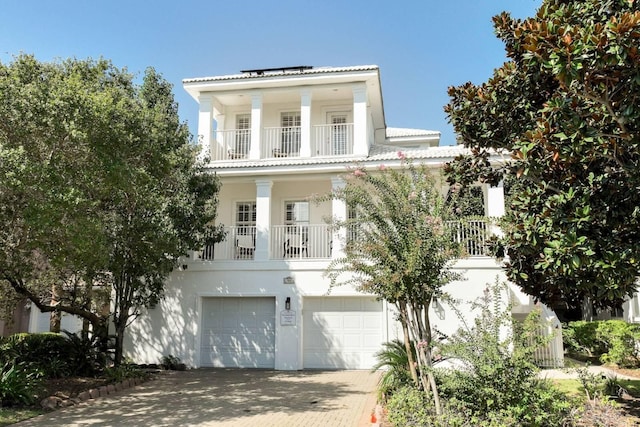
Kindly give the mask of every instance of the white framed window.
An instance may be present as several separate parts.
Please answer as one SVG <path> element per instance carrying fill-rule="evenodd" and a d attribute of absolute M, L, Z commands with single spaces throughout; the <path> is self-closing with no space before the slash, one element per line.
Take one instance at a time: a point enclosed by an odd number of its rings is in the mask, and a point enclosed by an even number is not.
<path fill-rule="evenodd" d="M 248 234 L 253 234 L 255 229 L 256 221 L 256 202 L 236 202 L 236 219 L 235 223 L 239 234 L 243 235 Z"/>

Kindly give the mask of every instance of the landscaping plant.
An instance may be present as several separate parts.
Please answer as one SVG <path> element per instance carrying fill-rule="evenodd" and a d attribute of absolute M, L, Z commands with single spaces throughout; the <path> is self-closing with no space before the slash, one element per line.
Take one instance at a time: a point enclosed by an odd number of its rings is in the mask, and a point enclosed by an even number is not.
<path fill-rule="evenodd" d="M 42 383 L 42 373 L 30 367 L 27 367 L 23 364 L 5 363 L 0 370 L 0 406 L 30 405 L 34 402 L 37 393 Z"/>

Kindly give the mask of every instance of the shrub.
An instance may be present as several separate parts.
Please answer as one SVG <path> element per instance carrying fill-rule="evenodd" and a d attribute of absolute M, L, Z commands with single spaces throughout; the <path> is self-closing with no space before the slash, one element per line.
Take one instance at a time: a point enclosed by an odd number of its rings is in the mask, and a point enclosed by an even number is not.
<path fill-rule="evenodd" d="M 6 363 L 0 370 L 0 406 L 29 405 L 33 403 L 41 384 L 41 374 L 37 371 L 19 364 L 12 364 Z"/>
<path fill-rule="evenodd" d="M 383 344 L 383 348 L 375 354 L 378 361 L 373 367 L 371 371 L 376 371 L 384 367 L 385 369 L 380 378 L 378 385 L 378 396 L 380 400 L 384 400 L 400 388 L 404 386 L 408 386 L 413 384 L 409 368 L 409 360 L 404 343 L 399 340 L 395 340 Z M 414 361 L 416 359 L 414 354 Z"/>
<path fill-rule="evenodd" d="M 46 377 L 54 378 L 67 376 L 72 374 L 73 366 L 68 358 L 69 352 L 69 342 L 63 336 L 53 333 L 19 333 L 11 336 L 4 340 L 0 348 L 0 363 L 7 364 L 22 365 L 29 369 L 41 372 Z"/>
<path fill-rule="evenodd" d="M 118 366 L 110 367 L 105 368 L 104 372 L 104 376 L 109 383 L 118 382 L 131 378 L 143 378 L 147 376 L 147 373 L 141 369 L 137 365 L 130 363 L 124 363 Z"/>
<path fill-rule="evenodd" d="M 503 300 L 505 285 L 496 284 L 487 289 L 484 297 L 471 305 L 479 313 L 472 324 L 461 329 L 440 347 L 442 355 L 460 361 L 460 369 L 436 369 L 441 396 L 447 401 L 448 410 L 472 420 L 470 425 L 487 426 L 529 425 L 542 426 L 562 425 L 571 408 L 571 403 L 547 381 L 537 378 L 538 369 L 533 362 L 534 351 L 548 340 L 536 334 L 540 320 L 538 312 L 532 313 L 522 325 L 514 323 L 511 316 L 511 308 Z"/>
<path fill-rule="evenodd" d="M 172 370 L 183 371 L 186 369 L 186 364 L 182 363 L 179 357 L 171 355 L 166 355 L 161 358 L 161 365 L 164 369 L 168 370 Z"/>
<path fill-rule="evenodd" d="M 397 389 L 387 401 L 388 421 L 395 426 L 421 426 L 434 425 L 433 414 L 432 410 L 433 404 L 430 399 L 427 399 L 425 393 L 411 386 L 404 386 Z"/>
<path fill-rule="evenodd" d="M 640 326 L 628 323 L 621 320 L 607 320 L 605 321 L 594 321 L 590 322 L 584 321 L 571 322 L 564 326 L 563 333 L 563 340 L 568 352 L 581 356 L 596 357 L 603 363 L 617 364 L 622 367 L 640 367 Z"/>
<path fill-rule="evenodd" d="M 97 338 L 91 338 L 85 333 L 78 335 L 71 333 L 67 331 L 63 331 L 66 335 L 68 343 L 68 359 L 72 367 L 72 375 L 85 376 L 94 376 L 103 371 L 107 365 L 107 355 L 99 350 L 97 346 Z"/>

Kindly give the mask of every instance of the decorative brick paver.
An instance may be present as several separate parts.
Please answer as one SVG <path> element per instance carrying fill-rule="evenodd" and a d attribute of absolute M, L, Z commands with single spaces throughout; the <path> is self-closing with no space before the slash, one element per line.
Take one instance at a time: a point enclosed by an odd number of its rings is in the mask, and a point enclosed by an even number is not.
<path fill-rule="evenodd" d="M 31 427 L 61 425 L 68 426 L 118 426 L 122 425 L 155 426 L 211 426 L 234 427 L 248 426 L 359 427 L 370 426 L 370 414 L 375 406 L 375 389 L 379 375 L 365 371 L 302 371 L 298 372 L 239 369 L 199 369 L 182 372 L 168 372 L 156 380 L 141 384 L 136 387 L 31 419 L 18 424 L 23 427 Z"/>

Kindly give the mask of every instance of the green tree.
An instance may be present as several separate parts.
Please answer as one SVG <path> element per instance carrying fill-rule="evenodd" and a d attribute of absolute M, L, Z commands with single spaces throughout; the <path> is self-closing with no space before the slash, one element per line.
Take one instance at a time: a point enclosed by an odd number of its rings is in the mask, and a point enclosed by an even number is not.
<path fill-rule="evenodd" d="M 640 122 L 640 12 L 638 3 L 631 0 L 544 0 L 535 17 L 524 20 L 512 19 L 506 12 L 494 17 L 495 32 L 505 44 L 509 61 L 495 71 L 493 77 L 481 85 L 468 84 L 449 88 L 450 101 L 445 110 L 464 144 L 471 149 L 471 154 L 459 157 L 447 167 L 448 181 L 468 184 L 478 179 L 491 184 L 510 177 L 510 202 L 503 222 L 504 236 L 503 244 L 508 250 L 507 276 L 526 292 L 554 308 L 576 308 L 587 298 L 602 307 L 615 307 L 635 291 L 640 259 L 640 138 L 638 133 Z M 507 158 L 507 162 L 497 162 L 495 152 Z"/>
<path fill-rule="evenodd" d="M 334 227 L 345 227 L 349 237 L 344 247 L 344 256 L 333 260 L 328 267 L 327 274 L 333 285 L 353 284 L 357 290 L 375 295 L 395 305 L 403 330 L 405 344 L 412 376 L 416 384 L 431 392 L 436 408 L 440 408 L 438 393 L 432 371 L 432 330 L 429 311 L 432 299 L 442 293 L 442 287 L 459 276 L 450 270 L 451 263 L 461 255 L 460 246 L 454 242 L 451 230 L 446 226 L 450 214 L 427 167 L 423 165 L 416 167 L 399 152 L 402 161 L 400 169 L 384 168 L 374 171 L 359 167 L 347 176 L 345 186 L 336 190 L 329 196 L 333 199 L 342 200 L 355 214 L 344 220 L 334 220 Z M 418 358 L 417 371 L 413 359 L 414 351 Z"/>
<path fill-rule="evenodd" d="M 65 312 L 79 316 L 88 321 L 105 346 L 109 322 L 114 323 L 116 334 L 115 363 L 122 361 L 122 337 L 128 323 L 138 315 L 141 308 L 154 305 L 162 296 L 164 280 L 176 265 L 177 259 L 218 233 L 211 225 L 216 213 L 218 182 L 214 175 L 205 174 L 195 160 L 196 152 L 186 125 L 180 122 L 170 85 L 151 68 L 146 71 L 140 85 L 134 83 L 134 76 L 104 60 L 68 60 L 57 63 L 41 63 L 31 56 L 21 55 L 8 64 L 0 64 L 0 218 L 4 226 L 0 232 L 0 285 L 5 296 L 16 293 L 28 298 L 43 312 Z"/>

